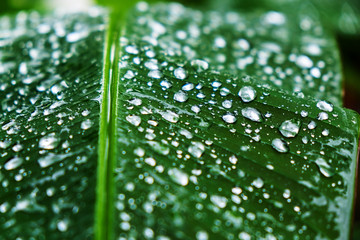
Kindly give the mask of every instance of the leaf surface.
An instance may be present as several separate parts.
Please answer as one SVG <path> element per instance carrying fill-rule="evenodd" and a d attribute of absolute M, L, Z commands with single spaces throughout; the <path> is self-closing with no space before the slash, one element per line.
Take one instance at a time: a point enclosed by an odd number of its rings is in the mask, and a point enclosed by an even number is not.
<path fill-rule="evenodd" d="M 207 15 L 175 5 L 160 5 L 147 9 L 147 5 L 138 5 L 138 11 L 131 16 L 123 39 L 119 101 L 117 181 L 117 237 L 154 239 L 265 239 L 345 239 L 349 237 L 349 228 L 353 199 L 359 124 L 357 113 L 337 107 L 328 102 L 305 97 L 301 98 L 263 85 L 249 76 L 237 77 L 213 71 L 221 67 L 214 56 L 224 52 L 209 44 L 213 32 L 225 25 L 215 12 L 204 22 Z M 189 36 L 183 41 L 177 38 L 183 35 Z M 199 34 L 197 38 L 190 37 L 195 31 Z M 236 14 L 231 17 L 237 19 L 242 17 Z M 195 20 L 190 23 L 190 15 Z M 222 68 L 227 69 L 226 61 Z M 226 39 L 226 44 L 233 44 Z"/>
<path fill-rule="evenodd" d="M 95 8 L 86 13 L 70 14 L 56 14 L 41 16 L 36 12 L 20 13 L 14 17 L 1 17 L 0 22 L 0 95 L 1 106 L 0 117 L 0 154 L 1 158 L 0 171 L 1 188 L 0 193 L 0 239 L 92 239 L 93 231 L 98 139 L 102 71 L 105 22 L 103 10 Z"/>

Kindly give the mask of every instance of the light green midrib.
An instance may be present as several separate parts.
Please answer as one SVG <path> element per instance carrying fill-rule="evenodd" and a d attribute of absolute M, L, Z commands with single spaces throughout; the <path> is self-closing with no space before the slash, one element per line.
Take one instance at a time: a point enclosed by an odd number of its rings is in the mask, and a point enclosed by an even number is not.
<path fill-rule="evenodd" d="M 114 174 L 116 155 L 116 130 L 117 108 L 118 85 L 119 77 L 118 63 L 120 51 L 119 52 L 120 42 L 119 43 L 120 28 L 119 13 L 113 12 L 110 16 L 109 24 L 107 29 L 106 40 L 104 49 L 103 70 L 103 91 L 100 115 L 98 162 L 97 167 L 97 179 L 94 230 L 95 228 L 95 240 L 107 240 L 114 239 L 114 194 L 115 190 L 114 181 Z"/>

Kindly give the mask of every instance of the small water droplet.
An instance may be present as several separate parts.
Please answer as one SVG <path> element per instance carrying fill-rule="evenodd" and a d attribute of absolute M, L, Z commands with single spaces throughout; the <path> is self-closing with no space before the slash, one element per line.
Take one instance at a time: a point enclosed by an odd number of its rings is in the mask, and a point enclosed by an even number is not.
<path fill-rule="evenodd" d="M 56 137 L 55 133 L 51 133 L 41 138 L 39 142 L 39 147 L 43 149 L 49 150 L 53 149 L 57 147 L 60 141 L 61 140 L 57 137 Z"/>
<path fill-rule="evenodd" d="M 221 196 L 217 195 L 212 195 L 210 198 L 211 202 L 217 206 L 217 207 L 221 208 L 225 208 L 227 204 L 227 200 L 228 201 L 226 197 Z"/>
<path fill-rule="evenodd" d="M 324 111 L 331 112 L 333 111 L 333 106 L 332 104 L 325 101 L 319 101 L 316 105 L 319 109 Z"/>
<path fill-rule="evenodd" d="M 238 94 L 240 98 L 241 98 L 243 102 L 249 102 L 253 101 L 256 97 L 256 91 L 253 87 L 249 86 L 245 86 L 241 88 Z"/>
<path fill-rule="evenodd" d="M 281 153 L 285 153 L 289 151 L 289 148 L 285 141 L 282 140 L 278 138 L 275 138 L 272 142 L 272 147 L 276 150 Z"/>
<path fill-rule="evenodd" d="M 226 100 L 222 102 L 222 106 L 227 109 L 231 108 L 232 106 L 232 101 L 228 100 Z"/>
<path fill-rule="evenodd" d="M 237 164 L 238 160 L 236 156 L 234 155 L 230 156 L 229 159 L 230 163 L 235 164 Z"/>
<path fill-rule="evenodd" d="M 236 122 L 236 117 L 230 113 L 228 113 L 224 115 L 223 114 L 222 118 L 226 123 L 230 123 L 231 124 Z"/>
<path fill-rule="evenodd" d="M 262 122 L 263 120 L 263 119 L 260 112 L 256 109 L 251 107 L 247 107 L 243 109 L 242 110 L 241 112 L 244 117 L 250 119 L 252 121 L 258 122 Z"/>
<path fill-rule="evenodd" d="M 188 185 L 189 181 L 188 175 L 184 172 L 176 168 L 175 168 L 168 170 L 168 175 L 170 176 L 173 181 L 182 186 L 184 186 Z"/>
<path fill-rule="evenodd" d="M 67 231 L 68 227 L 68 222 L 66 220 L 62 220 L 57 223 L 57 227 L 59 231 L 63 232 Z"/>
<path fill-rule="evenodd" d="M 191 61 L 191 66 L 193 66 L 196 70 L 197 72 L 201 72 L 208 69 L 209 67 L 209 63 L 203 60 L 197 59 Z"/>
<path fill-rule="evenodd" d="M 188 96 L 186 92 L 179 90 L 181 91 L 176 92 L 174 95 L 174 100 L 180 102 L 186 102 L 188 100 Z"/>
<path fill-rule="evenodd" d="M 256 187 L 257 188 L 262 188 L 264 184 L 263 180 L 260 178 L 255 179 L 252 183 L 252 185 Z"/>
<path fill-rule="evenodd" d="M 139 126 L 141 122 L 141 118 L 139 116 L 135 115 L 128 115 L 127 117 L 126 115 L 126 120 L 130 123 L 135 126 Z"/>
<path fill-rule="evenodd" d="M 327 120 L 328 118 L 328 114 L 325 112 L 320 112 L 318 116 L 318 120 Z"/>
<path fill-rule="evenodd" d="M 295 120 L 285 120 L 281 125 L 279 129 L 281 133 L 284 137 L 289 137 L 287 138 L 295 137 L 299 132 L 300 126 L 300 122 Z"/>
<path fill-rule="evenodd" d="M 182 80 L 186 79 L 187 75 L 187 72 L 182 68 L 180 67 L 174 70 L 174 76 L 178 79 Z"/>
<path fill-rule="evenodd" d="M 172 123 L 176 123 L 178 121 L 179 117 L 179 115 L 169 110 L 165 111 L 167 112 L 162 112 L 161 114 L 163 118 L 167 121 L 168 121 Z"/>
<path fill-rule="evenodd" d="M 12 170 L 17 168 L 23 163 L 23 159 L 19 157 L 15 157 L 13 158 L 7 162 L 5 163 L 4 168 L 7 170 Z"/>
<path fill-rule="evenodd" d="M 188 148 L 188 152 L 193 156 L 197 158 L 200 158 L 202 155 L 205 149 L 205 147 L 202 143 L 198 142 L 191 142 L 191 144 Z"/>
<path fill-rule="evenodd" d="M 86 130 L 90 128 L 93 124 L 93 122 L 89 119 L 84 120 L 81 124 L 81 129 Z"/>
<path fill-rule="evenodd" d="M 309 130 L 314 129 L 316 128 L 316 123 L 313 121 L 311 121 L 308 125 L 308 129 L 311 129 Z"/>
<path fill-rule="evenodd" d="M 148 73 L 148 77 L 156 79 L 160 79 L 162 77 L 162 73 L 158 70 L 152 70 Z"/>
<path fill-rule="evenodd" d="M 304 55 L 299 55 L 301 56 L 297 57 L 296 62 L 297 65 L 302 68 L 311 68 L 313 66 L 313 62 L 309 57 Z"/>
<path fill-rule="evenodd" d="M 335 173 L 331 166 L 322 158 L 318 158 L 315 162 L 317 166 L 318 166 L 320 171 L 322 175 L 328 178 L 329 177 L 335 176 L 334 175 Z"/>

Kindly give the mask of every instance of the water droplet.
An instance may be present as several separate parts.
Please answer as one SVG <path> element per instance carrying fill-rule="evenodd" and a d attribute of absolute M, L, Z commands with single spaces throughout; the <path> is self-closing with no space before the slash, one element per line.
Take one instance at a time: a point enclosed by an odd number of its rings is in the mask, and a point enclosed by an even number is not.
<path fill-rule="evenodd" d="M 164 119 L 172 123 L 176 123 L 178 121 L 179 117 L 179 115 L 169 110 L 165 111 L 167 112 L 162 112 L 161 114 Z"/>
<path fill-rule="evenodd" d="M 215 46 L 218 48 L 224 48 L 226 46 L 226 42 L 224 38 L 223 37 L 219 37 L 219 36 L 215 38 Z"/>
<path fill-rule="evenodd" d="M 19 157 L 15 157 L 13 158 L 7 162 L 5 163 L 4 168 L 7 170 L 12 170 L 17 168 L 23 163 L 23 159 Z"/>
<path fill-rule="evenodd" d="M 238 234 L 240 235 L 238 236 L 240 240 L 251 240 L 251 236 L 246 232 L 242 232 Z"/>
<path fill-rule="evenodd" d="M 285 23 L 286 22 L 286 18 L 285 15 L 279 12 L 273 11 L 271 11 L 266 14 L 264 19 L 267 23 L 275 25 L 281 25 Z"/>
<path fill-rule="evenodd" d="M 247 107 L 243 109 L 242 110 L 241 112 L 244 117 L 250 119 L 252 121 L 258 122 L 262 122 L 263 120 L 261 114 L 257 109 L 251 107 Z"/>
<path fill-rule="evenodd" d="M 193 156 L 197 158 L 200 158 L 202 155 L 205 149 L 205 147 L 202 143 L 198 142 L 191 142 L 191 144 L 188 148 L 188 152 Z"/>
<path fill-rule="evenodd" d="M 89 119 L 84 120 L 81 124 L 81 129 L 86 130 L 90 128 L 93 124 L 93 122 Z"/>
<path fill-rule="evenodd" d="M 180 67 L 174 70 L 174 76 L 178 79 L 182 80 L 186 79 L 187 75 L 186 70 Z"/>
<path fill-rule="evenodd" d="M 62 220 L 57 223 L 57 227 L 59 231 L 63 232 L 67 231 L 68 227 L 68 222 L 66 220 Z"/>
<path fill-rule="evenodd" d="M 139 126 L 141 122 L 141 118 L 139 116 L 135 115 L 128 115 L 127 117 L 126 115 L 126 120 L 130 123 L 135 126 Z"/>
<path fill-rule="evenodd" d="M 289 148 L 285 141 L 282 140 L 278 138 L 275 138 L 272 142 L 272 147 L 276 150 L 281 153 L 285 153 L 289 151 Z"/>
<path fill-rule="evenodd" d="M 236 117 L 230 113 L 228 113 L 224 115 L 223 114 L 222 118 L 226 123 L 230 123 L 231 124 L 236 122 Z"/>
<path fill-rule="evenodd" d="M 160 86 L 161 86 L 166 89 L 168 89 L 172 87 L 172 84 L 166 80 L 164 80 L 160 82 Z"/>
<path fill-rule="evenodd" d="M 234 155 L 230 156 L 229 159 L 230 163 L 235 164 L 237 164 L 238 160 L 236 156 Z"/>
<path fill-rule="evenodd" d="M 318 116 L 318 120 L 327 120 L 328 118 L 328 114 L 325 112 L 320 112 Z"/>
<path fill-rule="evenodd" d="M 242 193 L 242 189 L 238 187 L 234 187 L 233 189 L 232 187 L 232 193 L 236 195 L 238 195 Z"/>
<path fill-rule="evenodd" d="M 39 147 L 43 149 L 49 150 L 53 149 L 57 147 L 60 141 L 61 140 L 57 137 L 56 137 L 55 133 L 51 133 L 41 138 L 39 142 Z"/>
<path fill-rule="evenodd" d="M 307 117 L 308 116 L 308 112 L 303 110 L 301 112 L 301 116 L 303 117 Z"/>
<path fill-rule="evenodd" d="M 147 158 L 143 161 L 146 161 L 144 162 L 151 166 L 155 166 L 156 164 L 156 162 L 154 158 Z"/>
<path fill-rule="evenodd" d="M 297 57 L 296 62 L 297 65 L 302 68 L 311 68 L 313 66 L 313 62 L 309 57 L 304 55 L 301 55 Z"/>
<path fill-rule="evenodd" d="M 221 196 L 217 195 L 212 195 L 210 198 L 211 202 L 217 206 L 217 207 L 221 208 L 225 208 L 227 204 L 227 200 L 228 201 L 226 197 Z"/>
<path fill-rule="evenodd" d="M 188 175 L 184 172 L 176 168 L 175 168 L 168 170 L 168 175 L 170 176 L 173 181 L 182 186 L 184 186 L 188 185 L 189 181 Z"/>
<path fill-rule="evenodd" d="M 321 101 L 317 102 L 316 106 L 321 110 L 329 112 L 332 112 L 333 110 L 333 106 L 332 104 L 325 101 Z"/>
<path fill-rule="evenodd" d="M 320 171 L 322 175 L 326 177 L 330 177 L 334 176 L 335 172 L 334 171 L 328 163 L 322 158 L 318 158 L 315 162 L 317 166 L 318 166 Z"/>
<path fill-rule="evenodd" d="M 311 121 L 308 125 L 308 129 L 311 129 L 309 130 L 314 129 L 316 128 L 316 123 L 313 121 Z"/>
<path fill-rule="evenodd" d="M 196 234 L 196 239 L 199 240 L 208 240 L 208 233 L 204 231 L 198 231 Z"/>
<path fill-rule="evenodd" d="M 193 66 L 196 70 L 197 72 L 201 72 L 208 69 L 209 67 L 209 63 L 203 60 L 197 59 L 191 61 L 191 66 Z"/>
<path fill-rule="evenodd" d="M 328 129 L 324 129 L 322 132 L 323 137 L 324 136 L 328 136 L 329 134 L 329 130 Z"/>
<path fill-rule="evenodd" d="M 264 184 L 263 180 L 260 178 L 255 179 L 252 183 L 252 185 L 256 187 L 257 188 L 262 188 Z"/>
<path fill-rule="evenodd" d="M 245 86 L 241 88 L 238 94 L 240 98 L 241 98 L 243 102 L 249 102 L 253 101 L 256 97 L 256 91 L 253 87 L 249 86 Z"/>
<path fill-rule="evenodd" d="M 281 133 L 284 137 L 289 137 L 287 138 L 295 137 L 299 132 L 300 127 L 300 123 L 299 121 L 291 120 L 285 120 L 281 125 L 279 129 Z"/>
<path fill-rule="evenodd" d="M 186 92 L 182 91 L 179 91 L 175 93 L 174 96 L 174 100 L 180 102 L 186 102 L 188 100 L 188 96 Z"/>
<path fill-rule="evenodd" d="M 222 102 L 222 106 L 227 109 L 231 108 L 232 106 L 232 101 L 228 100 L 226 100 Z"/>
<path fill-rule="evenodd" d="M 162 73 L 158 70 L 152 70 L 148 73 L 148 77 L 156 79 L 160 79 L 162 77 Z"/>

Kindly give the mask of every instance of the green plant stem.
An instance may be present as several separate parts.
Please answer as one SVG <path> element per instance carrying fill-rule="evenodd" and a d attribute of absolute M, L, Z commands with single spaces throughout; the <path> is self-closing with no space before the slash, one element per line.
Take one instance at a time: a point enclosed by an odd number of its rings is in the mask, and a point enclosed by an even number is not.
<path fill-rule="evenodd" d="M 114 174 L 116 151 L 116 133 L 117 105 L 118 85 L 119 77 L 118 64 L 120 51 L 119 50 L 119 39 L 121 23 L 118 12 L 113 12 L 110 16 L 110 20 L 108 29 L 105 49 L 103 75 L 103 92 L 100 121 L 99 150 L 97 177 L 97 185 L 95 215 L 95 240 L 102 240 L 113 239 L 114 205 Z"/>

